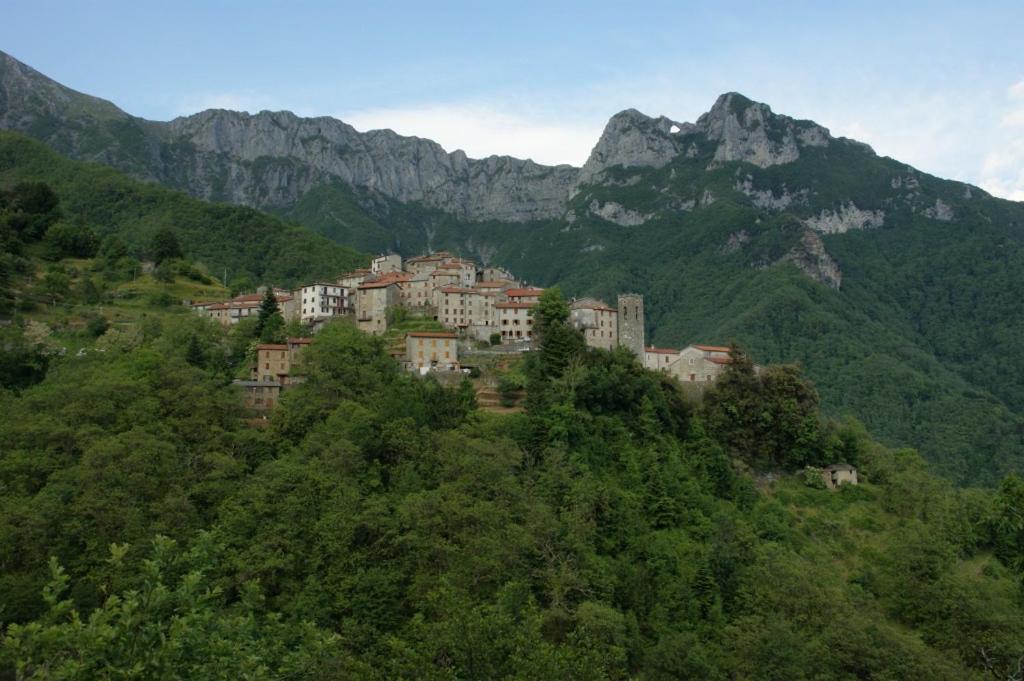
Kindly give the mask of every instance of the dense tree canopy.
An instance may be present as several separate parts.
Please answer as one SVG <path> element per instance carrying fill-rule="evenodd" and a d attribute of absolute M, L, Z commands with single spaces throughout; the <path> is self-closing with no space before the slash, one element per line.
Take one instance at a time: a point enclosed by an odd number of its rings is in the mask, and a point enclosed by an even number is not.
<path fill-rule="evenodd" d="M 689 403 L 673 379 L 642 369 L 629 352 L 587 350 L 582 343 L 543 343 L 527 360 L 528 411 L 506 416 L 477 411 L 469 384 L 450 386 L 404 373 L 387 353 L 387 343 L 340 322 L 325 326 L 304 352 L 305 383 L 286 391 L 265 427 L 252 427 L 230 382 L 256 336 L 254 323 L 225 331 L 202 319 L 187 317 L 98 351 L 54 360 L 42 382 L 0 395 L 0 565 L 0 678 L 129 678 L 726 679 L 1009 678 L 1023 650 L 1021 479 L 1010 476 L 997 491 L 955 489 L 931 475 L 917 453 L 879 446 L 855 422 L 829 423 L 817 412 L 814 392 L 793 367 L 770 367 L 757 374 L 741 354 L 705 402 Z M 855 461 L 865 484 L 832 492 L 807 484 L 806 464 Z M 547 333 L 559 323 L 561 303 L 552 295 L 538 320 Z"/>

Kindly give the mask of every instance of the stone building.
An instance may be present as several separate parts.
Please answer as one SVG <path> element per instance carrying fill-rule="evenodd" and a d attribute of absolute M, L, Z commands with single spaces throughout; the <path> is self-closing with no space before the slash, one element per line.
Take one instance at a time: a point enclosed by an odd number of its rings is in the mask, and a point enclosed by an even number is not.
<path fill-rule="evenodd" d="M 730 348 L 723 346 L 697 345 L 691 345 L 679 352 L 678 358 L 665 369 L 683 383 L 705 383 L 713 381 L 730 363 Z"/>
<path fill-rule="evenodd" d="M 667 371 L 672 363 L 679 359 L 681 351 L 676 349 L 660 348 L 651 346 L 645 348 L 644 363 L 644 367 L 648 369 L 655 370 Z"/>
<path fill-rule="evenodd" d="M 265 293 L 259 292 L 237 296 L 229 301 L 221 302 L 199 302 L 191 304 L 191 309 L 198 314 L 208 317 L 224 326 L 232 326 L 244 319 L 258 315 Z M 274 289 L 274 294 L 282 317 L 287 321 L 297 318 L 298 310 L 298 302 L 290 292 L 280 289 Z"/>
<path fill-rule="evenodd" d="M 377 334 L 384 333 L 387 328 L 387 311 L 398 303 L 399 295 L 398 285 L 393 281 L 382 281 L 378 282 L 366 282 L 358 286 L 355 306 L 357 326 L 361 331 Z"/>
<path fill-rule="evenodd" d="M 382 274 L 392 272 L 402 272 L 402 257 L 397 254 L 391 253 L 389 254 L 383 254 L 376 257 L 371 261 L 371 272 L 374 274 Z"/>
<path fill-rule="evenodd" d="M 856 468 L 848 464 L 834 464 L 827 467 L 822 470 L 822 477 L 827 489 L 835 489 L 844 484 L 858 485 L 858 478 Z"/>
<path fill-rule="evenodd" d="M 307 338 L 288 338 L 285 344 L 257 344 L 255 365 L 251 368 L 251 380 L 235 381 L 244 391 L 246 407 L 260 411 L 272 409 L 278 401 L 282 391 L 305 380 L 301 370 L 301 353 L 312 340 Z"/>
<path fill-rule="evenodd" d="M 523 303 L 534 304 L 538 302 L 541 295 L 545 289 L 533 287 L 526 287 L 524 288 L 509 288 L 504 292 L 508 302 L 515 303 Z"/>
<path fill-rule="evenodd" d="M 532 341 L 533 318 L 530 312 L 536 303 L 526 302 L 499 302 L 494 305 L 497 315 L 498 328 L 503 342 Z"/>
<path fill-rule="evenodd" d="M 458 359 L 457 336 L 454 332 L 427 332 L 409 332 L 406 336 L 406 360 L 410 368 L 420 370 L 428 369 L 453 370 L 458 368 Z"/>
<path fill-rule="evenodd" d="M 573 301 L 570 305 L 570 323 L 583 334 L 586 344 L 591 347 L 610 350 L 617 346 L 619 341 L 618 332 L 618 312 L 604 301 L 592 298 L 584 298 Z"/>
<path fill-rule="evenodd" d="M 618 298 L 618 344 L 631 350 L 642 364 L 645 358 L 645 325 L 643 296 L 638 294 L 620 294 Z"/>

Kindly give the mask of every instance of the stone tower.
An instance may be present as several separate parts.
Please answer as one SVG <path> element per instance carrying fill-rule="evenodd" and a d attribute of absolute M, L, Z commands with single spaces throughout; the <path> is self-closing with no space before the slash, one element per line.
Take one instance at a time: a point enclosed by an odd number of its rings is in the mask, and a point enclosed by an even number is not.
<path fill-rule="evenodd" d="M 642 294 L 621 294 L 618 298 L 618 340 L 619 344 L 630 349 L 643 364 L 644 359 L 645 337 L 644 303 Z"/>

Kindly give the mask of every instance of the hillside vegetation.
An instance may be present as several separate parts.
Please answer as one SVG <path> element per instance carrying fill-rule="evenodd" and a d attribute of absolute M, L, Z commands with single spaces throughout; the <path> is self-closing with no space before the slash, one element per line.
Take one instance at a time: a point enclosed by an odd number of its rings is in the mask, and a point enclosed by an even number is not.
<path fill-rule="evenodd" d="M 151 246 L 154 236 L 163 229 L 173 231 L 181 246 L 183 254 L 218 280 L 225 278 L 237 287 L 251 287 L 264 282 L 287 286 L 322 277 L 331 277 L 367 262 L 368 256 L 319 236 L 300 226 L 248 208 L 204 202 L 154 184 L 141 182 L 104 166 L 66 159 L 34 140 L 15 133 L 0 131 L 0 189 L 11 189 L 22 183 L 45 183 L 58 196 L 60 213 L 71 225 L 89 228 L 99 242 L 114 234 L 136 258 L 152 260 Z"/>
<path fill-rule="evenodd" d="M 0 394 L 0 556 L 0 616 L 4 624 L 0 678 L 105 678 L 628 679 L 1010 679 L 1024 653 L 1022 574 L 1024 567 L 1024 482 L 1011 475 L 995 490 L 957 490 L 935 477 L 914 451 L 889 449 L 872 441 L 857 424 L 822 420 L 814 391 L 792 367 L 774 367 L 757 376 L 742 354 L 701 407 L 686 403 L 675 383 L 639 367 L 628 353 L 588 350 L 565 321 L 566 304 L 549 293 L 537 318 L 541 349 L 527 358 L 528 402 L 524 415 L 494 416 L 475 410 L 469 385 L 452 389 L 403 373 L 387 354 L 387 342 L 337 321 L 315 337 L 304 360 L 309 380 L 285 395 L 266 429 L 249 429 L 228 379 L 232 337 L 205 319 L 182 316 L 136 345 L 62 359 L 37 386 Z M 828 492 L 803 467 L 840 460 L 858 465 L 864 484 Z"/>

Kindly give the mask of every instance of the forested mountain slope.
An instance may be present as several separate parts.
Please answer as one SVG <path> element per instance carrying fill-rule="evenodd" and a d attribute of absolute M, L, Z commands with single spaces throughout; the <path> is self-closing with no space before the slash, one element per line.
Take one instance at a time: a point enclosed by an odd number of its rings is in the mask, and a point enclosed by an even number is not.
<path fill-rule="evenodd" d="M 327 326 L 304 352 L 307 381 L 285 395 L 266 429 L 246 426 L 225 360 L 244 324 L 226 333 L 210 321 L 184 314 L 135 346 L 63 358 L 38 385 L 0 395 L 0 614 L 0 678 L 220 678 L 798 680 L 1012 678 L 1024 648 L 1020 591 L 1024 536 L 1019 521 L 1024 485 L 1013 475 L 996 490 L 958 490 L 932 475 L 916 453 L 879 446 L 856 425 L 821 420 L 814 393 L 793 368 L 773 367 L 758 376 L 741 356 L 699 408 L 686 403 L 677 384 L 641 368 L 627 351 L 589 351 L 565 321 L 568 307 L 549 292 L 536 322 L 543 342 L 527 359 L 528 412 L 499 417 L 474 410 L 472 388 L 447 388 L 401 371 L 381 338 L 364 335 L 342 320 Z M 802 468 L 840 460 L 857 465 L 863 484 L 830 492 Z"/>
<path fill-rule="evenodd" d="M 129 250 L 145 258 L 153 236 L 160 230 L 171 230 L 180 242 L 185 255 L 218 279 L 224 276 L 237 286 L 253 288 L 266 282 L 284 286 L 332 276 L 368 261 L 366 255 L 327 239 L 299 225 L 249 208 L 204 202 L 177 191 L 136 180 L 108 167 L 64 158 L 37 141 L 16 133 L 0 131 L 0 189 L 10 189 L 22 183 L 43 183 L 52 189 L 60 200 L 59 213 L 64 222 L 89 228 L 99 239 L 115 234 Z M 6 251 L 7 240 L 0 240 Z"/>
<path fill-rule="evenodd" d="M 285 112 L 250 115 L 216 110 L 162 124 L 139 120 L 104 102 L 73 92 L 5 55 L 0 56 L 0 125 L 25 131 L 70 156 L 98 160 L 198 195 L 256 206 L 298 221 L 340 242 L 365 250 L 395 249 L 408 255 L 442 247 L 508 267 L 539 284 L 561 283 L 568 293 L 609 296 L 626 289 L 646 294 L 649 340 L 662 345 L 738 340 L 761 361 L 800 361 L 819 387 L 827 414 L 854 414 L 887 443 L 914 445 L 957 482 L 995 482 L 1004 471 L 1024 468 L 1024 253 L 1024 205 L 994 198 L 975 187 L 929 176 L 808 121 L 782 116 L 733 92 L 724 95 L 693 124 L 626 111 L 613 117 L 584 167 L 547 167 L 503 157 L 473 161 L 429 142 L 384 131 L 361 133 L 333 119 L 302 119 Z"/>

